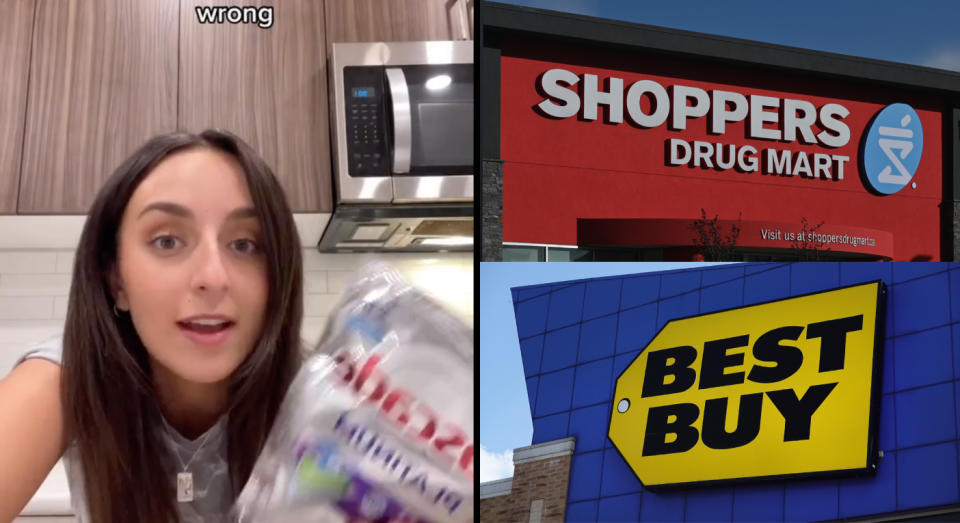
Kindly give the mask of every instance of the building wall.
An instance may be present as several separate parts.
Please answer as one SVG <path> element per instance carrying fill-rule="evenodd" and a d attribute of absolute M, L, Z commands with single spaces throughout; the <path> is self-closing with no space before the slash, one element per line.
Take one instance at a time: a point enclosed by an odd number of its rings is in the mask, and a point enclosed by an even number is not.
<path fill-rule="evenodd" d="M 562 42 L 525 37 L 502 37 L 500 68 L 500 157 L 503 161 L 502 235 L 504 242 L 567 245 L 610 245 L 585 236 L 578 219 L 602 218 L 696 220 L 702 210 L 723 220 L 770 222 L 770 227 L 800 231 L 803 218 L 813 224 L 824 222 L 821 233 L 870 237 L 879 245 L 891 234 L 893 260 L 940 260 L 943 152 L 942 143 L 944 102 L 936 96 L 852 79 L 820 78 L 816 75 L 783 71 L 778 74 L 726 61 L 710 61 L 652 54 L 644 48 L 617 50 L 597 43 L 595 48 L 581 41 Z M 666 88 L 676 85 L 808 101 L 819 107 L 826 103 L 839 103 L 851 112 L 843 120 L 849 128 L 850 141 L 838 148 L 784 140 L 774 141 L 750 137 L 747 119 L 726 126 L 724 134 L 714 134 L 707 117 L 687 120 L 685 130 L 675 130 L 667 123 L 649 128 L 633 125 L 624 106 L 622 123 L 610 122 L 608 106 L 603 104 L 596 119 L 584 118 L 585 102 L 578 116 L 557 118 L 545 115 L 537 106 L 547 98 L 537 87 L 544 72 L 558 68 L 579 76 L 598 75 L 602 93 L 612 90 L 602 82 L 613 77 L 623 80 L 624 94 L 635 81 L 656 81 Z M 860 149 L 873 117 L 887 105 L 899 102 L 910 104 L 923 122 L 923 147 L 915 185 L 899 192 L 895 199 L 876 196 L 861 182 Z M 830 180 L 770 174 L 763 154 L 758 154 L 759 171 L 741 172 L 738 167 L 719 169 L 717 163 L 671 165 L 668 143 L 672 140 L 741 146 L 848 157 L 843 173 L 834 165 Z M 790 241 L 771 241 L 750 228 L 738 238 L 737 246 L 790 248 Z M 638 245 L 681 246 L 693 244 L 694 235 L 684 229 L 665 241 Z M 844 241 L 829 245 L 834 251 L 871 252 Z M 765 58 L 775 59 L 773 49 L 764 49 Z M 586 89 L 582 79 L 572 91 Z"/>
<path fill-rule="evenodd" d="M 691 521 L 754 520 L 775 521 L 838 519 L 960 503 L 958 455 L 960 400 L 960 265 L 941 263 L 820 263 L 796 264 L 742 264 L 513 288 L 512 292 L 533 427 L 533 444 L 570 436 L 578 438 L 572 459 L 566 521 Z M 616 378 L 669 319 L 769 301 L 881 278 L 889 286 L 884 330 L 882 390 L 878 442 L 883 454 L 875 476 L 793 481 L 777 481 L 656 493 L 645 490 L 606 436 Z"/>
<path fill-rule="evenodd" d="M 556 442 L 515 449 L 514 475 L 509 493 L 492 497 L 484 497 L 482 489 L 478 507 L 480 514 L 479 521 L 490 522 L 525 522 L 537 523 L 541 521 L 551 522 L 564 520 L 571 461 L 571 452 L 567 451 L 560 455 L 551 455 L 530 459 L 522 459 L 525 451 L 545 446 L 555 446 Z M 540 518 L 532 517 L 533 505 L 539 500 Z"/>
<path fill-rule="evenodd" d="M 512 521 L 514 498 L 509 491 L 508 493 L 488 498 L 481 498 L 478 503 L 479 517 L 479 521 Z"/>

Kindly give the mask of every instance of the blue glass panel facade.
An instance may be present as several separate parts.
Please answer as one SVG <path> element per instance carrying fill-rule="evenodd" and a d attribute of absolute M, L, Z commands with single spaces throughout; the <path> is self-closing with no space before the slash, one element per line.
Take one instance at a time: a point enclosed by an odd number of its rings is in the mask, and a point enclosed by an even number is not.
<path fill-rule="evenodd" d="M 960 319 L 960 265 L 943 263 L 843 263 L 755 263 L 611 277 L 512 289 L 534 427 L 533 444 L 575 435 L 576 439 L 567 508 L 567 521 L 803 521 L 871 516 L 960 503 Z M 653 492 L 644 489 L 606 435 L 616 378 L 669 319 L 780 299 L 878 279 L 887 284 L 880 404 L 877 437 L 882 454 L 876 474 L 835 478 L 768 481 L 725 486 L 691 487 L 677 491 Z"/>

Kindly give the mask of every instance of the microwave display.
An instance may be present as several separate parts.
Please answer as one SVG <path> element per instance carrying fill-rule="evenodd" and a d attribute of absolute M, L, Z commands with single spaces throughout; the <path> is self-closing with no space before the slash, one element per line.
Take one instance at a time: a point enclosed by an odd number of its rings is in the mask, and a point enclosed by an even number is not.
<path fill-rule="evenodd" d="M 352 90 L 352 96 L 355 98 L 376 98 L 376 88 L 372 87 L 354 87 Z"/>

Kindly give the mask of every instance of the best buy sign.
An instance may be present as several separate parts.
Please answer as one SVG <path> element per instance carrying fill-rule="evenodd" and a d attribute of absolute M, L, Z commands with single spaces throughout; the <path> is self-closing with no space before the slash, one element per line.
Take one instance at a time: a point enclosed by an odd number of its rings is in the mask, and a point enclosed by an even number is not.
<path fill-rule="evenodd" d="M 617 380 L 608 436 L 644 485 L 650 487 L 726 480 L 875 469 L 875 432 L 881 356 L 880 316 L 884 285 L 879 281 L 668 322 Z"/>

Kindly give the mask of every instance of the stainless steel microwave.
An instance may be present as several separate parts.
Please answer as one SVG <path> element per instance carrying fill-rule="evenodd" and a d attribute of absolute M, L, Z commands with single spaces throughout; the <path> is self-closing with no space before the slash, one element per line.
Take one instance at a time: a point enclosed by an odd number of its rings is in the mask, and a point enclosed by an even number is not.
<path fill-rule="evenodd" d="M 333 43 L 329 65 L 336 204 L 397 204 L 473 202 L 473 41 L 433 41 L 421 42 Z"/>

